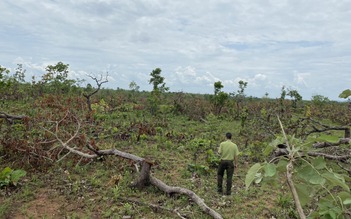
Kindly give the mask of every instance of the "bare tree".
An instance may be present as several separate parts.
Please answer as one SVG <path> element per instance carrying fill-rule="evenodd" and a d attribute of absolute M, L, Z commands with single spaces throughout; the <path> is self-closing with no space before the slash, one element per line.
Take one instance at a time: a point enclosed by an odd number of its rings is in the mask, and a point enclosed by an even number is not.
<path fill-rule="evenodd" d="M 87 103 L 89 111 L 90 112 L 92 111 L 91 104 L 91 100 L 90 98 L 100 90 L 102 85 L 103 84 L 108 82 L 108 72 L 104 78 L 102 74 L 101 73 L 100 78 L 95 77 L 97 76 L 87 75 L 96 82 L 97 88 L 92 91 L 87 93 L 83 93 L 83 96 L 87 99 Z"/>

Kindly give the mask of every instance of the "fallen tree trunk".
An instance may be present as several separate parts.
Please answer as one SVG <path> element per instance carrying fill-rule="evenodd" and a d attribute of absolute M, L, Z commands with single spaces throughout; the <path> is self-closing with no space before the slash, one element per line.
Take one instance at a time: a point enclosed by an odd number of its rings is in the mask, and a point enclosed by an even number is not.
<path fill-rule="evenodd" d="M 169 186 L 157 178 L 150 175 L 152 163 L 143 158 L 139 157 L 135 155 L 120 151 L 116 149 L 98 150 L 94 149 L 91 145 L 87 145 L 88 149 L 92 151 L 95 154 L 86 153 L 79 150 L 73 148 L 69 146 L 69 143 L 77 136 L 80 129 L 80 124 L 78 121 L 78 126 L 76 131 L 74 135 L 64 143 L 57 135 L 58 134 L 46 129 L 45 130 L 55 136 L 57 140 L 61 146 L 69 151 L 68 153 L 73 153 L 83 157 L 92 159 L 95 158 L 108 155 L 115 155 L 127 159 L 131 160 L 138 163 L 142 165 L 141 171 L 138 179 L 133 183 L 131 185 L 139 188 L 143 188 L 151 183 L 151 184 L 168 194 L 172 194 L 177 193 L 189 196 L 189 198 L 193 201 L 207 214 L 211 216 L 216 219 L 222 219 L 223 217 L 218 213 L 206 205 L 203 200 L 192 191 L 188 189 L 179 187 L 175 187 Z M 58 127 L 60 122 L 56 122 L 56 132 L 58 131 Z"/>
<path fill-rule="evenodd" d="M 313 144 L 312 146 L 315 148 L 323 148 L 333 146 L 338 146 L 344 144 L 349 144 L 350 142 L 350 138 L 342 138 L 337 142 L 318 142 Z"/>
<path fill-rule="evenodd" d="M 192 191 L 191 190 L 179 187 L 172 187 L 165 184 L 165 183 L 158 179 L 154 177 L 150 176 L 150 178 L 151 184 L 155 186 L 166 193 L 169 194 L 177 193 L 189 196 L 193 202 L 194 201 L 203 211 L 211 216 L 216 219 L 221 219 L 222 217 L 221 215 L 212 209 L 207 206 L 202 199 L 198 196 Z"/>
<path fill-rule="evenodd" d="M 97 151 L 97 155 L 116 155 L 128 159 L 138 162 L 142 164 L 141 172 L 138 180 L 131 185 L 136 187 L 141 188 L 149 184 L 150 183 L 164 192 L 170 195 L 176 193 L 186 195 L 200 207 L 203 211 L 211 216 L 216 219 L 221 219 L 222 217 L 221 215 L 206 205 L 203 200 L 192 191 L 188 189 L 179 187 L 175 187 L 169 186 L 157 178 L 150 175 L 151 163 L 142 158 L 139 157 L 132 154 L 127 153 L 119 151 L 115 149 L 111 149 L 109 150 L 105 150 Z"/>

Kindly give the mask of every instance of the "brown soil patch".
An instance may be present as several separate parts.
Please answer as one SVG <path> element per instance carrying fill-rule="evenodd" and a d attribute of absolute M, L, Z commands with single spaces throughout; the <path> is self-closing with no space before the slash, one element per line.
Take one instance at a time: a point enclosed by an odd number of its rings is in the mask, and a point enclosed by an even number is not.
<path fill-rule="evenodd" d="M 40 189 L 37 194 L 35 200 L 23 204 L 20 211 L 12 218 L 18 219 L 29 218 L 41 218 L 45 217 L 54 219 L 58 218 L 62 218 L 63 213 L 59 211 L 61 207 L 65 204 L 65 200 L 62 196 L 58 196 L 55 190 L 49 189 Z"/>

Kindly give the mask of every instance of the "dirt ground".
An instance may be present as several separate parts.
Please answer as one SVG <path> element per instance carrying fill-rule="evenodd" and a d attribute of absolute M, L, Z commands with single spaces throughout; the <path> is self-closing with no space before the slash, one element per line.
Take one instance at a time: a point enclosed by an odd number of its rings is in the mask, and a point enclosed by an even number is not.
<path fill-rule="evenodd" d="M 53 219 L 58 218 L 62 218 L 63 213 L 60 209 L 64 206 L 66 202 L 64 198 L 61 196 L 57 196 L 55 191 L 54 190 L 44 189 L 40 189 L 35 196 L 34 200 L 31 201 L 27 203 L 25 203 L 21 206 L 21 210 L 15 213 L 16 214 L 10 217 L 15 219 L 30 218 L 51 218 Z"/>

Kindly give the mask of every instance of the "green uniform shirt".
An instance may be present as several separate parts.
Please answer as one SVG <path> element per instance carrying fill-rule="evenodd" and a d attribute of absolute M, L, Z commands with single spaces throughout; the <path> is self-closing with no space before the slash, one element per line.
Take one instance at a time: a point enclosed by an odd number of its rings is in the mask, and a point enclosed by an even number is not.
<path fill-rule="evenodd" d="M 218 151 L 221 157 L 221 160 L 234 160 L 234 157 L 238 156 L 239 152 L 237 145 L 230 140 L 228 140 L 221 143 Z"/>

